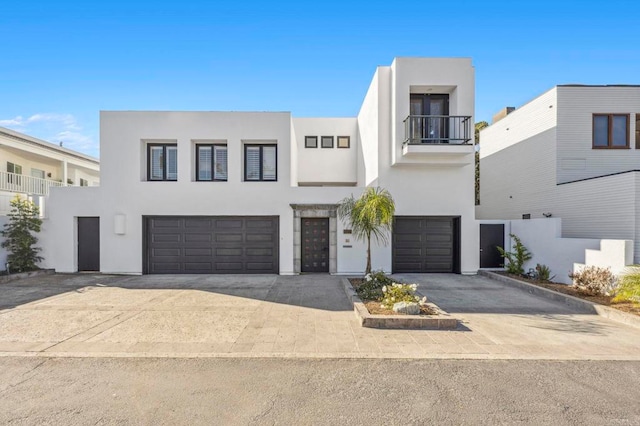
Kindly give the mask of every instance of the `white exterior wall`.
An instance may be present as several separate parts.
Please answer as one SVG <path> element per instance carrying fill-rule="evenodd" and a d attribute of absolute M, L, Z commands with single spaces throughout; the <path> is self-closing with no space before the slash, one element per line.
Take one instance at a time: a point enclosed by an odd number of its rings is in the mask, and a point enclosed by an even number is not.
<path fill-rule="evenodd" d="M 523 244 L 532 254 L 532 259 L 524 264 L 525 272 L 539 264 L 544 264 L 550 268 L 553 281 L 571 284 L 570 274 L 582 265 L 605 267 L 610 267 L 614 273 L 618 273 L 633 261 L 633 242 L 629 240 L 596 239 L 580 238 L 562 238 L 562 220 L 555 218 L 548 219 L 514 220 L 510 222 L 510 232 L 518 236 Z M 513 241 L 507 241 L 508 251 L 513 251 Z"/>
<path fill-rule="evenodd" d="M 636 114 L 640 114 L 640 87 L 576 87 L 558 86 L 558 127 L 557 131 L 558 159 L 558 183 L 573 181 L 598 176 L 640 169 L 640 150 L 635 149 Z M 592 149 L 592 118 L 594 113 L 611 113 L 630 114 L 630 149 Z"/>
<path fill-rule="evenodd" d="M 293 126 L 295 130 L 295 145 L 297 152 L 298 184 L 342 184 L 348 186 L 355 186 L 357 182 L 357 153 L 358 149 L 357 130 L 357 120 L 353 118 L 293 118 Z M 321 136 L 334 136 L 334 148 L 321 148 Z M 350 136 L 350 148 L 337 148 L 337 136 Z M 305 148 L 305 136 L 317 136 L 318 148 Z"/>
<path fill-rule="evenodd" d="M 65 188 L 53 190 L 49 207 L 51 227 L 46 228 L 46 239 L 55 249 L 47 261 L 60 272 L 74 272 L 77 268 L 76 217 L 99 216 L 101 237 L 101 272 L 141 274 L 143 261 L 143 216 L 168 215 L 256 215 L 279 216 L 280 246 L 280 274 L 294 273 L 293 211 L 289 204 L 333 204 L 350 195 L 359 196 L 365 185 L 385 187 L 394 195 L 398 215 L 441 216 L 460 216 L 462 229 L 461 268 L 463 273 L 476 273 L 478 266 L 478 225 L 474 218 L 474 183 L 473 156 L 463 164 L 442 166 L 411 164 L 392 166 L 394 153 L 403 153 L 392 113 L 400 101 L 407 105 L 396 109 L 408 112 L 410 87 L 428 85 L 437 77 L 436 84 L 448 84 L 452 95 L 452 114 L 473 116 L 473 69 L 468 59 L 425 60 L 404 58 L 396 61 L 393 66 L 398 74 L 392 80 L 392 67 L 379 67 L 357 118 L 335 119 L 292 119 L 289 113 L 199 112 L 101 112 L 101 155 L 103 178 L 100 188 Z M 243 182 L 243 144 L 257 142 L 278 144 L 278 182 Z M 228 182 L 195 182 L 195 141 L 225 142 L 228 147 Z M 147 165 L 145 142 L 175 142 L 178 146 L 178 182 L 146 182 Z M 337 239 L 337 273 L 361 273 L 365 266 L 365 245 L 343 232 L 343 225 L 339 221 Z M 305 135 L 351 135 L 351 149 L 304 149 Z M 373 267 L 391 271 L 391 245 L 372 248 Z M 334 183 L 357 183 L 357 187 L 301 187 L 297 182 Z M 126 232 L 123 236 L 114 234 L 115 215 L 125 215 Z"/>
<path fill-rule="evenodd" d="M 592 150 L 592 112 L 605 112 L 614 105 L 604 103 L 606 110 L 594 109 L 585 93 L 594 91 L 597 99 L 602 99 L 602 92 L 618 96 L 621 88 L 565 87 L 560 86 L 547 92 L 481 132 L 480 169 L 480 204 L 476 209 L 477 219 L 521 219 L 523 214 L 530 214 L 533 219 L 542 218 L 545 213 L 563 219 L 562 237 L 577 238 L 618 239 L 635 240 L 635 261 L 640 263 L 640 242 L 638 186 L 640 173 L 633 172 L 568 183 L 562 183 L 571 180 L 636 169 L 640 161 L 636 150 Z M 581 164 L 596 165 L 588 169 L 576 167 Z M 624 107 L 627 113 L 632 106 L 628 103 Z M 631 145 L 634 146 L 633 127 Z M 608 112 L 620 112 L 620 108 Z M 557 108 L 554 102 L 557 93 Z M 636 119 L 631 113 L 631 122 Z"/>

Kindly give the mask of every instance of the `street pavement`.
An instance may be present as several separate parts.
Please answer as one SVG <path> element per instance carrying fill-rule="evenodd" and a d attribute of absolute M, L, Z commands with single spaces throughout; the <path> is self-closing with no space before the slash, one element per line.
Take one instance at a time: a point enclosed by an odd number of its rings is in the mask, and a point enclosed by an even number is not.
<path fill-rule="evenodd" d="M 60 425 L 356 425 L 498 425 L 640 425 L 640 362 L 604 361 L 466 360 L 258 359 L 183 358 L 179 359 L 137 358 L 62 358 L 2 357 L 0 361 L 0 424 L 23 425 L 45 424 Z"/>

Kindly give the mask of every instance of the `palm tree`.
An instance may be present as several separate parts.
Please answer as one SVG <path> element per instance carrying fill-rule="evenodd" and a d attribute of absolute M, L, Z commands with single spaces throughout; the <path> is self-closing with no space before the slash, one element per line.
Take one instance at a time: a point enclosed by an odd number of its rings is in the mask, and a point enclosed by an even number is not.
<path fill-rule="evenodd" d="M 373 236 L 377 243 L 385 245 L 388 243 L 388 234 L 391 230 L 395 211 L 395 205 L 391 194 L 386 190 L 379 187 L 369 187 L 365 191 L 357 200 L 352 195 L 342 200 L 339 204 L 337 212 L 344 224 L 351 227 L 353 237 L 358 240 L 367 242 L 367 262 L 365 274 L 371 273 L 371 237 Z"/>

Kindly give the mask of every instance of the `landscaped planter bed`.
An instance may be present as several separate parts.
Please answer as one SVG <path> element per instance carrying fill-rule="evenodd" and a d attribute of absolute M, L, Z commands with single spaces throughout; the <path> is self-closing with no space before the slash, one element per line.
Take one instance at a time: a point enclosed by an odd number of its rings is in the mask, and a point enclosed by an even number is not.
<path fill-rule="evenodd" d="M 381 308 L 379 302 L 371 300 L 366 301 L 362 301 L 356 292 L 352 283 L 357 287 L 362 281 L 361 279 L 350 279 L 342 279 L 346 296 L 352 301 L 354 307 L 354 311 L 362 326 L 372 328 L 397 329 L 457 329 L 458 321 L 433 303 L 429 302 L 421 306 L 421 313 L 418 315 L 405 315 L 399 314 L 390 309 Z"/>
<path fill-rule="evenodd" d="M 586 294 L 578 289 L 567 284 L 551 282 L 540 282 L 535 280 L 522 277 L 504 272 L 495 272 L 508 277 L 514 279 L 561 293 L 606 306 L 628 313 L 640 316 L 640 304 L 629 302 L 620 302 L 618 303 L 612 302 L 613 296 L 597 296 Z"/>

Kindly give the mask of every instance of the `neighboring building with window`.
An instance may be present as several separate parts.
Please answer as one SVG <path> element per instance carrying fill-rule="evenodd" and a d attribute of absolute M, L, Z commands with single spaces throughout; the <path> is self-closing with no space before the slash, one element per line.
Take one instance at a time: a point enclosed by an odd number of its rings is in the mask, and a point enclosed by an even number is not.
<path fill-rule="evenodd" d="M 478 268 L 478 228 L 474 215 L 474 143 L 473 139 L 474 73 L 470 58 L 396 58 L 391 65 L 378 67 L 356 118 L 297 118 L 286 112 L 156 112 L 106 111 L 101 113 L 101 186 L 79 194 L 55 190 L 49 200 L 52 226 L 45 234 L 48 265 L 61 272 L 96 270 L 109 273 L 269 273 L 292 274 L 308 272 L 355 273 L 364 271 L 366 248 L 336 216 L 337 202 L 350 195 L 359 196 L 368 185 L 387 188 L 396 200 L 396 225 L 389 246 L 373 248 L 373 266 L 396 272 L 438 272 L 475 273 Z"/>
<path fill-rule="evenodd" d="M 0 127 L 0 216 L 6 215 L 10 210 L 10 200 L 17 194 L 27 197 L 42 207 L 44 213 L 44 199 L 49 193 L 51 187 L 82 186 L 97 185 L 99 181 L 99 160 L 86 155 L 12 130 Z"/>
<path fill-rule="evenodd" d="M 635 263 L 640 261 L 640 86 L 617 86 L 558 85 L 480 132 L 480 204 L 476 210 L 478 219 L 521 219 L 528 214 L 530 218 L 555 217 L 562 218 L 562 237 L 626 239 L 635 241 Z"/>

